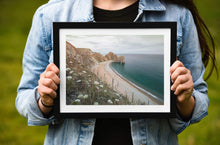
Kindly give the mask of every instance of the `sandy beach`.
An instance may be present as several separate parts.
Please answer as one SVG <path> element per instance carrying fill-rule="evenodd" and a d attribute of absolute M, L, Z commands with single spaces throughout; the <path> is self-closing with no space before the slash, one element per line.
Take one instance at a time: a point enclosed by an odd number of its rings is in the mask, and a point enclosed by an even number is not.
<path fill-rule="evenodd" d="M 99 78 L 100 79 L 105 82 L 110 86 L 117 92 L 124 95 L 125 96 L 132 102 L 136 102 L 138 104 L 160 105 L 164 104 L 163 103 L 159 101 L 149 94 L 139 88 L 121 76 L 112 68 L 111 67 L 112 60 L 109 61 L 101 62 L 93 67 L 91 69 L 92 72 L 96 74 Z"/>

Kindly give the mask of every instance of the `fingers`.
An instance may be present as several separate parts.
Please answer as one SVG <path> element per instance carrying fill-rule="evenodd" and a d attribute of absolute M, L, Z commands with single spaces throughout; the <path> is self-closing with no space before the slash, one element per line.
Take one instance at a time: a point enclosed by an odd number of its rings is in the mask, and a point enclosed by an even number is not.
<path fill-rule="evenodd" d="M 170 74 L 174 74 L 172 73 L 179 67 L 183 67 L 185 66 L 181 63 L 183 62 L 181 62 L 177 60 L 177 61 L 174 62 L 170 69 Z"/>
<path fill-rule="evenodd" d="M 40 76 L 40 78 L 45 78 L 52 79 L 57 86 L 60 82 L 60 79 L 58 75 L 59 75 L 59 69 L 52 63 L 48 65 L 46 69 Z"/>
<path fill-rule="evenodd" d="M 46 71 L 48 72 L 45 72 L 44 76 L 45 74 L 45 78 L 51 79 L 57 86 L 60 82 L 60 80 L 58 76 L 55 72 L 51 71 Z"/>
<path fill-rule="evenodd" d="M 193 88 L 193 83 L 190 81 L 185 82 L 187 83 L 179 84 L 175 90 L 174 94 L 177 95 L 179 95 L 183 92 L 185 92 L 186 95 L 188 92 L 192 92 Z"/>
<path fill-rule="evenodd" d="M 178 78 L 179 77 L 182 75 L 189 74 L 190 73 L 189 70 L 184 67 L 180 66 L 182 67 L 177 67 L 171 75 L 171 79 L 173 83 L 178 79 L 176 78 L 181 79 L 178 81 L 184 81 L 184 77 Z"/>
<path fill-rule="evenodd" d="M 173 83 L 172 87 L 171 85 L 171 90 L 176 92 L 173 93 L 176 95 L 178 95 L 185 91 L 187 94 L 187 90 L 188 91 L 192 92 L 191 91 L 193 88 L 193 82 L 190 70 L 189 70 L 186 68 L 184 66 L 180 61 L 177 61 L 171 66 L 170 71 L 171 75 L 171 79 Z"/>
<path fill-rule="evenodd" d="M 40 96 L 44 98 L 45 96 L 49 96 L 53 99 L 57 97 L 55 96 L 57 95 L 55 90 L 53 90 L 53 89 L 46 86 L 42 83 L 40 82 L 39 84 L 38 91 L 40 95 Z"/>
<path fill-rule="evenodd" d="M 42 83 L 40 84 L 48 88 L 52 89 L 56 91 L 58 87 L 57 86 L 53 80 L 48 78 L 43 78 L 45 79 L 42 79 L 40 83 Z"/>
<path fill-rule="evenodd" d="M 50 63 L 47 67 L 45 71 L 47 72 L 51 71 L 55 73 L 57 75 L 59 75 L 59 70 L 55 64 L 54 63 Z"/>
<path fill-rule="evenodd" d="M 176 94 L 177 104 L 178 110 L 179 110 L 181 114 L 187 118 L 190 117 L 191 114 L 195 104 L 195 101 L 193 97 L 192 96 L 193 88 L 194 88 L 192 75 L 191 74 L 190 70 L 189 70 L 179 61 L 177 61 L 171 66 L 170 71 L 171 79 L 173 83 L 172 87 L 171 85 L 171 90 L 174 91 L 175 96 Z"/>
<path fill-rule="evenodd" d="M 47 86 L 49 86 L 49 83 L 43 79 L 42 79 L 40 80 L 39 81 L 38 91 L 41 98 L 45 105 L 50 106 L 51 106 L 55 103 L 53 103 L 53 99 L 56 98 L 57 94 L 55 90 Z M 46 84 L 48 85 L 45 85 Z"/>
<path fill-rule="evenodd" d="M 187 82 L 187 80 L 188 82 L 190 78 L 190 74 L 189 73 L 185 74 L 181 74 L 181 72 L 178 72 L 179 75 L 175 76 L 175 79 L 171 79 L 175 81 L 171 81 L 173 82 L 172 88 L 171 86 L 171 90 L 173 90 L 173 91 L 177 89 L 178 86 Z"/>
<path fill-rule="evenodd" d="M 49 106 L 53 105 L 53 99 L 56 98 L 57 94 L 56 91 L 58 88 L 58 86 L 56 86 L 60 83 L 59 74 L 59 70 L 56 66 L 56 65 L 52 63 L 48 65 L 46 69 L 40 76 L 40 80 L 38 82 L 38 91 L 44 104 Z"/>

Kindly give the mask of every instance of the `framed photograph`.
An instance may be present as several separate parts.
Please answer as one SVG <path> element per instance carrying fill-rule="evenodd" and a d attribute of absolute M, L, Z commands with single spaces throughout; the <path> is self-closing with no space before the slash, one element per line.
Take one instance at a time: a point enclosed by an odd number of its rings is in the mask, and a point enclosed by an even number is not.
<path fill-rule="evenodd" d="M 65 118 L 79 118 L 83 117 L 88 118 L 141 117 L 150 117 L 161 118 L 174 117 L 176 109 L 176 98 L 170 88 L 171 84 L 169 70 L 171 65 L 176 59 L 176 22 L 155 22 L 133 23 L 93 23 L 55 22 L 53 25 L 54 51 L 54 62 L 60 70 L 60 76 L 61 82 L 57 92 L 58 96 L 55 100 L 55 105 L 54 112 L 56 117 Z"/>

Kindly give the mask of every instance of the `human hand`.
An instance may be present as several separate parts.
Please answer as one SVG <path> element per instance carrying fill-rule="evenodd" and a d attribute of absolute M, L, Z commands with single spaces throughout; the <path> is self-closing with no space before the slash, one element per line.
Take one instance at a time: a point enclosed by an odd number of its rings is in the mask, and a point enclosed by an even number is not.
<path fill-rule="evenodd" d="M 171 80 L 173 84 L 171 87 L 171 89 L 177 97 L 177 107 L 180 113 L 180 114 L 183 118 L 187 118 L 191 116 L 193 110 L 195 105 L 195 101 L 192 95 L 194 84 L 193 86 L 193 81 L 190 70 L 189 70 L 179 61 L 175 61 L 171 67 L 170 70 Z"/>
<path fill-rule="evenodd" d="M 53 106 L 54 104 L 54 100 L 56 97 L 57 96 L 56 91 L 58 87 L 57 86 L 60 82 L 59 74 L 59 70 L 55 64 L 54 63 L 50 63 L 47 67 L 45 71 L 40 75 L 40 78 L 38 82 L 38 91 L 40 96 L 40 100 L 39 100 L 38 104 L 42 112 L 46 114 L 50 112 L 52 109 L 52 107 L 44 107 L 47 106 Z"/>

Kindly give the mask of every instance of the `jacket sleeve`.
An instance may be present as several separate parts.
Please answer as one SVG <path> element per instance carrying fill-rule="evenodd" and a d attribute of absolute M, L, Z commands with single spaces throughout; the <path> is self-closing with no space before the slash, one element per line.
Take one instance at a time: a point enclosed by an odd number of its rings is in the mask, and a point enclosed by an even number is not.
<path fill-rule="evenodd" d="M 23 56 L 23 73 L 18 87 L 16 100 L 15 102 L 18 112 L 28 120 L 28 125 L 46 125 L 50 123 L 50 122 L 54 120 L 53 117 L 49 118 L 45 118 L 41 112 L 38 106 L 37 102 L 39 98 L 38 89 L 38 82 L 40 74 L 44 71 L 46 67 L 49 63 L 49 57 L 46 51 L 47 43 L 48 43 L 43 21 L 43 14 L 40 13 L 40 7 L 36 12 L 33 18 L 32 26 L 28 37 Z"/>
<path fill-rule="evenodd" d="M 182 132 L 186 127 L 193 123 L 199 122 L 200 120 L 208 114 L 208 109 L 209 103 L 208 94 L 207 96 L 208 91 L 206 82 L 203 80 L 203 76 L 205 71 L 205 69 L 203 65 L 201 57 L 201 53 L 197 30 L 192 16 L 189 10 L 185 9 L 183 14 L 185 14 L 181 17 L 182 35 L 182 43 L 180 47 L 180 50 L 178 58 L 184 65 L 187 68 L 191 71 L 191 74 L 193 78 L 194 88 L 193 92 L 193 96 L 195 99 L 195 106 L 190 120 L 186 122 L 182 120 L 182 118 L 177 113 L 177 117 L 173 119 L 169 119 L 171 127 L 172 127 L 174 131 L 178 134 Z"/>

